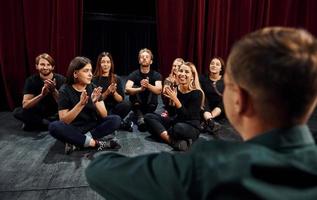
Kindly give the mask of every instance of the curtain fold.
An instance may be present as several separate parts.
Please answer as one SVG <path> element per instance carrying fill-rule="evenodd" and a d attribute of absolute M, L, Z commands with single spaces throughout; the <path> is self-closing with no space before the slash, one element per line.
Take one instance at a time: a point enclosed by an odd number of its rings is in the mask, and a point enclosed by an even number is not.
<path fill-rule="evenodd" d="M 165 0 L 159 0 L 157 3 L 157 21 L 159 62 L 161 67 L 161 73 L 165 76 L 169 73 L 173 59 L 177 57 L 181 57 L 188 61 L 193 61 L 199 72 L 203 73 L 207 72 L 210 59 L 214 56 L 219 56 L 226 59 L 233 43 L 239 39 L 244 35 L 259 28 L 267 26 L 281 26 L 300 27 L 306 29 L 315 35 L 317 34 L 317 27 L 314 21 L 317 17 L 316 11 L 317 9 L 317 3 L 313 0 L 229 0 L 199 0 L 195 1 L 185 0 L 177 0 L 173 1 Z"/>
<path fill-rule="evenodd" d="M 54 59 L 56 63 L 55 71 L 64 75 L 69 63 L 72 58 L 80 53 L 81 48 L 83 4 L 81 0 L 70 0 L 66 1 L 60 0 L 48 0 L 44 1 L 40 0 L 11 0 L 9 1 L 1 1 L 0 10 L 0 75 L 1 87 L 0 85 L 1 94 L 5 94 L 1 101 L 0 110 L 12 109 L 17 106 L 21 105 L 23 88 L 24 82 L 27 77 L 36 71 L 35 66 L 35 57 L 39 54 L 45 52 L 51 55 Z"/>

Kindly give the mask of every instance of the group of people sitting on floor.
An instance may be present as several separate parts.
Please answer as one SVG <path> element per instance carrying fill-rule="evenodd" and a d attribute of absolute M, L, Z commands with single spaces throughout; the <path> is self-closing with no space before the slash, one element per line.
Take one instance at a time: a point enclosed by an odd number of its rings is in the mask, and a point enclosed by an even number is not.
<path fill-rule="evenodd" d="M 27 79 L 24 91 L 23 108 L 15 110 L 15 116 L 23 121 L 25 129 L 38 128 L 47 128 L 52 136 L 67 144 L 67 153 L 75 147 L 93 147 L 100 150 L 121 147 L 111 136 L 103 139 L 128 122 L 122 122 L 131 108 L 135 112 L 138 128 L 142 131 L 147 130 L 152 134 L 178 150 L 187 150 L 200 134 L 201 120 L 205 131 L 214 130 L 213 120 L 217 120 L 224 116 L 224 111 L 230 123 L 244 140 L 243 144 L 220 140 L 214 140 L 198 142 L 187 153 L 174 153 L 162 152 L 130 157 L 114 153 L 104 153 L 93 159 L 85 170 L 85 174 L 90 187 L 107 199 L 306 199 L 317 200 L 317 146 L 306 123 L 317 105 L 317 39 L 306 30 L 281 27 L 268 27 L 250 33 L 235 43 L 230 52 L 224 77 L 222 75 L 224 65 L 220 58 L 215 58 L 211 61 L 208 75 L 199 80 L 197 71 L 193 63 L 175 59 L 171 73 L 162 83 L 160 74 L 150 69 L 153 58 L 152 53 L 147 49 L 142 49 L 139 54 L 140 69 L 129 74 L 125 89 L 129 96 L 130 102 L 124 104 L 123 91 L 119 79 L 113 72 L 114 68 L 112 57 L 108 53 L 100 54 L 94 76 L 90 60 L 83 57 L 76 57 L 70 62 L 65 85 L 63 77 L 52 72 L 54 68 L 54 61 L 48 54 L 41 54 L 36 59 L 36 66 L 39 73 Z M 155 113 L 158 94 L 162 94 L 165 111 L 161 113 Z M 58 102 L 58 117 L 54 114 Z"/>
<path fill-rule="evenodd" d="M 23 122 L 23 130 L 27 131 L 40 130 L 48 130 L 51 135 L 65 144 L 65 151 L 67 155 L 77 148 L 93 147 L 99 150 L 114 149 L 119 149 L 120 145 L 112 133 L 119 129 L 133 132 L 133 120 L 141 132 L 148 131 L 154 136 L 170 145 L 176 150 L 187 151 L 202 131 L 214 134 L 221 121 L 225 119 L 223 110 L 222 95 L 224 88 L 223 78 L 224 62 L 220 57 L 216 57 L 211 60 L 207 76 L 199 75 L 194 64 L 190 62 L 186 62 L 179 57 L 174 60 L 170 75 L 162 82 L 162 75 L 150 67 L 153 61 L 153 53 L 147 48 L 140 50 L 138 57 L 140 68 L 128 75 L 126 84 L 124 88 L 120 79 L 115 73 L 114 62 L 110 53 L 102 52 L 98 57 L 94 71 L 90 60 L 85 57 L 75 57 L 70 63 L 65 77 L 54 72 L 55 62 L 53 58 L 46 53 L 38 55 L 35 60 L 37 73 L 27 78 L 24 87 L 24 94 L 21 107 L 15 109 L 14 116 Z M 155 112 L 158 107 L 158 95 L 162 95 L 165 110 L 161 113 Z M 134 115 L 131 119 L 128 115 L 132 109 Z M 125 94 L 129 95 L 129 100 L 125 100 Z"/>

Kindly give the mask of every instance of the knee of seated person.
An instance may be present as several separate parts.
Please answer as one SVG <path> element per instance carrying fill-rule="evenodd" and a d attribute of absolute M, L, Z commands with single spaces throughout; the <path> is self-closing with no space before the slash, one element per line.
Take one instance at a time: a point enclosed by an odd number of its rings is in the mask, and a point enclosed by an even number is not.
<path fill-rule="evenodd" d="M 184 133 L 188 131 L 188 130 L 184 124 L 180 123 L 176 123 L 173 128 L 174 130 L 174 132 L 180 133 Z"/>
<path fill-rule="evenodd" d="M 124 105 L 126 107 L 131 107 L 132 105 L 132 103 L 128 101 L 123 101 L 121 102 L 123 106 Z"/>
<path fill-rule="evenodd" d="M 118 115 L 112 115 L 108 116 L 113 120 L 114 125 L 119 128 L 120 125 L 122 120 L 120 116 Z"/>
<path fill-rule="evenodd" d="M 153 113 L 148 113 L 144 115 L 144 119 L 145 121 L 150 120 L 155 118 L 155 114 Z"/>
<path fill-rule="evenodd" d="M 55 121 L 50 123 L 49 122 L 48 129 L 49 133 L 51 134 L 55 134 L 58 130 L 63 122 L 59 121 Z"/>
<path fill-rule="evenodd" d="M 156 110 L 157 104 L 148 104 L 147 108 L 149 109 L 146 109 L 150 112 L 154 112 Z"/>

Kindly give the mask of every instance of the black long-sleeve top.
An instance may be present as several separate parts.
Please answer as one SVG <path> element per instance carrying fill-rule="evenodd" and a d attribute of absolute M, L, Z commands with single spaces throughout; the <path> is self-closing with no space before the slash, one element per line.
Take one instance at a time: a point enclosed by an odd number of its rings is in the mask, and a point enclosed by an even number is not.
<path fill-rule="evenodd" d="M 177 113 L 176 122 L 185 122 L 190 124 L 194 126 L 195 127 L 199 128 L 200 120 L 200 116 L 202 97 L 202 92 L 199 90 L 193 90 L 187 93 L 181 93 L 178 89 L 177 93 L 177 97 L 181 103 L 182 105 L 180 108 L 176 109 L 176 115 Z"/>
<path fill-rule="evenodd" d="M 219 107 L 221 110 L 221 114 L 216 118 L 222 118 L 225 116 L 224 113 L 224 108 L 222 99 L 222 95 L 224 90 L 224 84 L 223 79 L 221 79 L 215 82 L 209 79 L 210 78 L 206 75 L 200 77 L 200 82 L 205 95 L 205 100 L 204 111 L 206 111 L 211 112 L 215 107 Z"/>

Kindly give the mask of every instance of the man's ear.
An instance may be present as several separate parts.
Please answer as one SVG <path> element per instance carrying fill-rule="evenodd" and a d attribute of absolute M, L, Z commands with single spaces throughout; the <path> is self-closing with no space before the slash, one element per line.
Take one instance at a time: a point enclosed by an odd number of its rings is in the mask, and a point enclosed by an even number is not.
<path fill-rule="evenodd" d="M 154 63 L 153 62 L 153 60 L 151 60 L 150 64 Z"/>
<path fill-rule="evenodd" d="M 249 92 L 242 88 L 238 86 L 237 89 L 237 95 L 235 104 L 235 108 L 238 114 L 241 115 L 250 116 L 250 114 L 253 114 L 254 110 L 252 99 L 249 93 Z"/>

